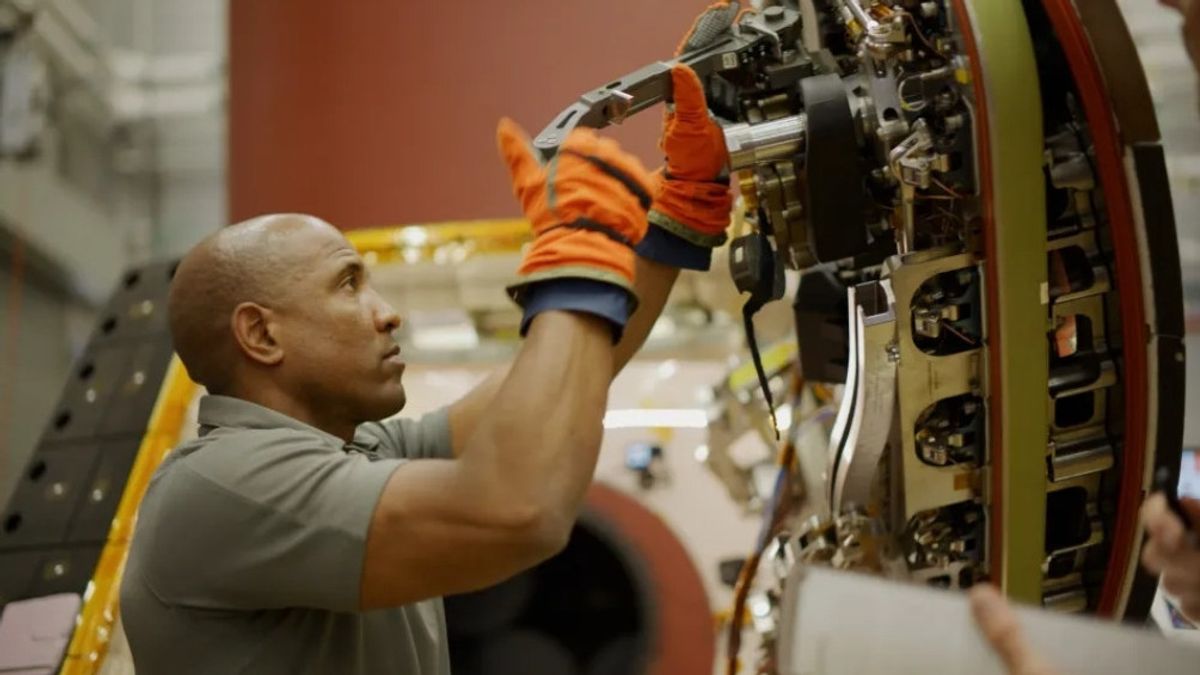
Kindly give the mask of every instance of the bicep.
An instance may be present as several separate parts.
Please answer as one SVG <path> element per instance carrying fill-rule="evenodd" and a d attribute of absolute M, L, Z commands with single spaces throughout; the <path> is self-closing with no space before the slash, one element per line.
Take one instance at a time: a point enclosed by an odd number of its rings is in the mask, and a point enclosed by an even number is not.
<path fill-rule="evenodd" d="M 369 528 L 361 589 L 361 608 L 366 609 L 403 605 L 420 600 L 479 589 L 498 582 L 531 565 L 552 552 L 543 537 L 542 514 L 505 497 L 493 481 L 452 459 L 409 463 L 392 474 L 381 495 Z"/>

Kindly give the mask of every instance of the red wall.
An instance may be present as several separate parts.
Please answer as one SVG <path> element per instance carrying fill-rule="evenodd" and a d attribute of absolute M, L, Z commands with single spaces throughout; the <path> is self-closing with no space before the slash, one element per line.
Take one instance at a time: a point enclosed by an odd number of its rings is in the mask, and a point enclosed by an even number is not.
<path fill-rule="evenodd" d="M 311 212 L 345 228 L 515 215 L 519 214 L 494 147 L 494 127 L 499 116 L 511 115 L 533 135 L 579 94 L 656 59 L 667 58 L 696 13 L 707 4 L 704 0 L 499 0 L 451 3 L 372 0 L 242 0 L 230 3 L 229 201 L 231 222 L 269 211 Z M 655 146 L 660 116 L 648 110 L 614 134 L 652 168 L 662 160 Z"/>

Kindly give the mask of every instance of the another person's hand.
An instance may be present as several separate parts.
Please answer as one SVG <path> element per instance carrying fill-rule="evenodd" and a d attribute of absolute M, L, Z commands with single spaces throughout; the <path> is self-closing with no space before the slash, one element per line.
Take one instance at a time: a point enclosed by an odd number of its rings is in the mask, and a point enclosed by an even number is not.
<path fill-rule="evenodd" d="M 1160 493 L 1154 493 L 1142 506 L 1141 519 L 1149 539 L 1142 553 L 1142 564 L 1152 573 L 1161 575 L 1162 587 L 1178 599 L 1180 611 L 1192 622 L 1200 620 L 1200 551 L 1195 538 L 1177 515 L 1169 508 L 1166 498 Z M 1193 523 L 1200 523 L 1200 500 L 1185 497 L 1180 499 L 1181 506 Z"/>
<path fill-rule="evenodd" d="M 1000 658 L 1010 675 L 1054 675 L 1055 671 L 1032 651 L 1024 636 L 1016 614 L 1002 595 L 990 584 L 978 584 L 971 588 L 969 596 L 972 612 L 977 623 L 985 638 Z"/>
<path fill-rule="evenodd" d="M 1195 67 L 1200 68 L 1200 1 L 1194 0 L 1160 0 L 1161 4 L 1177 9 L 1184 17 L 1183 34 L 1184 44 Z"/>

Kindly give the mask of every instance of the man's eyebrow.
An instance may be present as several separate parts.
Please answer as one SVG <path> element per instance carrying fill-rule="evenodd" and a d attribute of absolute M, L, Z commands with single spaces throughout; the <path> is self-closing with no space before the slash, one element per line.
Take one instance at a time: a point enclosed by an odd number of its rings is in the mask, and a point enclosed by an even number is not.
<path fill-rule="evenodd" d="M 348 259 L 339 266 L 336 276 L 340 280 L 351 274 L 357 277 L 362 277 L 365 272 L 365 267 L 362 261 L 356 258 Z"/>

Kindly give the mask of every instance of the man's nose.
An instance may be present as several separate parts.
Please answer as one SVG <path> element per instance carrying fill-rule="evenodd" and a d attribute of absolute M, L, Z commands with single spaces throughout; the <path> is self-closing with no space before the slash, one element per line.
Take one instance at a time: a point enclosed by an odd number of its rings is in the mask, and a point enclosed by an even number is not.
<path fill-rule="evenodd" d="M 381 297 L 376 294 L 375 298 L 376 302 L 374 314 L 376 327 L 381 332 L 391 333 L 399 329 L 402 323 L 401 318 L 396 310 L 386 301 Z"/>

